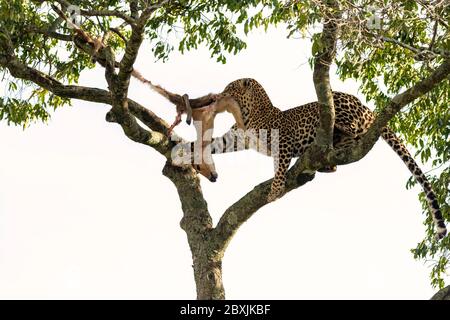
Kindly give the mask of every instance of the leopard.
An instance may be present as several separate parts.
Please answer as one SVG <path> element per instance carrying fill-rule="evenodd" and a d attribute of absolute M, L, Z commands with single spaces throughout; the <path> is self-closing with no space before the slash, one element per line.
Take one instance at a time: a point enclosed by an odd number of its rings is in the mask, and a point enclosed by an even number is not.
<path fill-rule="evenodd" d="M 213 138 L 210 145 L 211 154 L 231 152 L 247 149 L 254 149 L 266 155 L 274 157 L 275 173 L 267 199 L 267 203 L 274 201 L 283 195 L 285 189 L 286 175 L 292 159 L 300 157 L 315 141 L 320 121 L 320 106 L 318 102 L 311 102 L 283 111 L 273 105 L 263 86 L 253 78 L 242 78 L 229 83 L 218 97 L 230 99 L 239 105 L 242 119 L 246 131 L 250 131 L 257 135 L 257 143 L 249 143 L 248 135 L 243 135 L 237 124 L 233 125 L 230 130 L 220 137 Z M 363 104 L 356 96 L 344 92 L 332 91 L 334 104 L 335 118 L 333 133 L 333 148 L 340 148 L 346 147 L 359 140 L 368 130 L 374 121 L 376 114 Z M 441 239 L 446 236 L 447 231 L 437 198 L 430 183 L 425 175 L 400 139 L 396 135 L 393 130 L 386 126 L 381 130 L 381 136 L 401 159 L 423 189 L 435 228 L 436 238 Z M 210 172 L 198 164 L 193 167 L 213 182 L 217 180 L 217 172 Z M 275 140 L 271 134 L 265 134 L 265 140 L 260 139 L 259 132 L 277 132 Z M 328 166 L 317 171 L 332 172 L 336 171 L 336 166 Z M 243 138 L 245 143 L 236 143 Z M 195 145 L 191 144 L 192 151 Z"/>

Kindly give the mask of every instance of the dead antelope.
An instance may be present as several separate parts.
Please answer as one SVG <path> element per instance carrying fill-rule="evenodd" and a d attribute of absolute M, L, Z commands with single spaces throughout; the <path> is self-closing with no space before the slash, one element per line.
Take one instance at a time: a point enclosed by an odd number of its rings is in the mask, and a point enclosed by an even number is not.
<path fill-rule="evenodd" d="M 199 150 L 191 150 L 192 154 L 192 160 L 194 164 L 194 168 L 201 174 L 214 183 L 218 177 L 212 157 L 210 145 L 213 139 L 214 123 L 216 115 L 226 111 L 232 114 L 239 129 L 245 130 L 245 126 L 242 117 L 239 105 L 234 99 L 228 96 L 224 96 L 216 95 L 213 103 L 202 108 L 192 109 L 192 116 L 197 134 L 197 140 L 195 145 L 200 146 Z"/>

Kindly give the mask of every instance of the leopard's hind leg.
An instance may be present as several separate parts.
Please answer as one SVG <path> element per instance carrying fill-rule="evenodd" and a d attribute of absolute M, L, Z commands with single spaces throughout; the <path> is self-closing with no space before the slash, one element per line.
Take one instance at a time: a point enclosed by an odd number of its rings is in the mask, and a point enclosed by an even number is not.
<path fill-rule="evenodd" d="M 336 148 L 342 148 L 353 143 L 357 137 L 353 137 L 346 134 L 342 131 L 339 129 L 335 127 L 334 129 L 333 136 L 333 147 Z M 333 166 L 326 166 L 322 168 L 317 170 L 319 172 L 326 173 L 330 173 L 338 171 L 337 170 L 337 166 L 335 165 L 331 165 Z"/>
<path fill-rule="evenodd" d="M 344 148 L 353 144 L 361 138 L 359 137 L 366 132 L 375 118 L 371 110 L 362 104 L 359 98 L 338 92 L 333 93 L 336 114 L 333 137 L 333 144 L 334 148 Z M 317 171 L 321 172 L 335 172 L 338 168 L 335 166 L 328 166 Z"/>

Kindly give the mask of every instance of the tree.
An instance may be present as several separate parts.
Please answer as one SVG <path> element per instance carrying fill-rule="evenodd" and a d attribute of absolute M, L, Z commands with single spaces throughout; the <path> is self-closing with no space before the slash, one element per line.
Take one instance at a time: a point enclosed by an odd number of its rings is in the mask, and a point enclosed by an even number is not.
<path fill-rule="evenodd" d="M 438 291 L 431 299 L 432 300 L 449 300 L 450 298 L 450 286 L 448 286 Z"/>
<path fill-rule="evenodd" d="M 254 28 L 280 24 L 287 25 L 288 36 L 303 35 L 316 31 L 316 24 L 322 24 L 321 31 L 312 35 L 313 49 L 310 62 L 314 72 L 313 79 L 321 109 L 321 124 L 316 144 L 303 155 L 287 173 L 286 193 L 295 189 L 314 179 L 314 171 L 328 165 L 343 165 L 359 161 L 369 152 L 379 137 L 381 129 L 389 123 L 407 142 L 416 148 L 423 161 L 429 161 L 436 170 L 431 178 L 433 187 L 437 192 L 445 220 L 449 220 L 449 126 L 448 104 L 450 64 L 450 38 L 448 28 L 450 5 L 444 1 L 407 1 L 387 4 L 383 1 L 335 1 L 331 0 L 285 1 L 254 0 L 232 1 L 170 0 L 150 1 L 98 1 L 95 6 L 88 1 L 26 1 L 14 0 L 0 4 L 0 68 L 10 80 L 7 96 L 0 100 L 0 117 L 10 123 L 27 127 L 31 121 L 48 119 L 50 109 L 70 104 L 71 98 L 110 105 L 106 120 L 119 124 L 129 139 L 155 149 L 167 159 L 163 172 L 176 186 L 183 210 L 181 226 L 186 232 L 192 255 L 198 299 L 224 299 L 225 294 L 222 278 L 222 259 L 229 242 L 242 224 L 267 203 L 266 199 L 272 180 L 261 183 L 225 211 L 217 226 L 213 227 L 197 174 L 191 166 L 179 167 L 171 164 L 171 151 L 177 144 L 169 138 L 167 123 L 151 111 L 128 97 L 128 91 L 135 61 L 143 40 L 151 41 L 156 59 L 167 59 L 176 44 L 181 52 L 195 49 L 201 44 L 207 45 L 219 62 L 226 62 L 225 52 L 235 54 L 246 47 L 240 27 L 245 34 Z M 332 63 L 337 64 L 340 77 L 357 79 L 365 96 L 377 104 L 377 118 L 370 130 L 350 148 L 334 149 L 332 145 L 334 110 L 329 81 L 329 70 Z M 424 220 L 428 228 L 427 237 L 412 251 L 417 259 L 436 259 L 431 276 L 433 285 L 444 287 L 442 276 L 448 263 L 450 241 L 448 236 L 439 242 L 435 241 L 431 219 Z M 108 90 L 77 85 L 81 71 L 94 66 L 94 60 L 104 67 Z M 106 46 L 97 51 L 95 46 L 77 33 L 63 17 L 74 12 L 81 18 L 82 29 L 93 37 L 108 34 Z M 182 34 L 180 40 L 169 38 L 176 31 Z"/>

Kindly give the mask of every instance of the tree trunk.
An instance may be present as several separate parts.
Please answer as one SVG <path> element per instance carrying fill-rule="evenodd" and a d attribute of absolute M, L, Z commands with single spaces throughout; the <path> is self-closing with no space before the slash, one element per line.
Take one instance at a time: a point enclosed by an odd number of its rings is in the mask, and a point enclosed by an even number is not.
<path fill-rule="evenodd" d="M 204 198 L 201 190 L 200 181 L 194 170 L 189 166 L 185 168 L 176 167 L 167 162 L 163 170 L 163 174 L 171 180 L 177 189 L 183 212 L 183 217 L 180 223 L 181 228 L 186 232 L 189 245 L 192 254 L 194 274 L 197 290 L 197 299 L 202 300 L 221 300 L 225 299 L 225 293 L 222 280 L 222 261 L 224 249 L 218 245 L 213 235 L 212 219 L 208 211 L 207 204 Z"/>
<path fill-rule="evenodd" d="M 222 279 L 222 258 L 212 256 L 206 251 L 202 251 L 193 255 L 193 262 L 194 274 L 197 291 L 197 300 L 225 300 L 225 292 Z"/>

